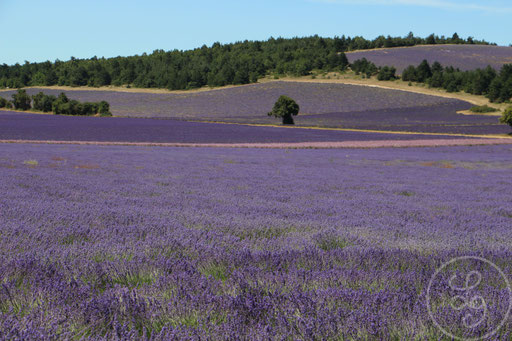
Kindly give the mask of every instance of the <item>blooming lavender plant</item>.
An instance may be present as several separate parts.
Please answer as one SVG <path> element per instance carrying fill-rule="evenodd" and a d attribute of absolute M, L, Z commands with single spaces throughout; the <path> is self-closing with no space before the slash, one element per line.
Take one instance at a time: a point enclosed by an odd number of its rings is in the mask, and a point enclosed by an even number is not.
<path fill-rule="evenodd" d="M 444 336 L 429 319 L 425 297 L 429 280 L 442 263 L 458 255 L 475 254 L 493 261 L 508 274 L 512 272 L 511 192 L 503 189 L 510 187 L 511 146 L 455 147 L 361 150 L 284 150 L 179 148 L 9 144 L 0 144 L 0 279 L 0 338 L 24 340 L 57 339 L 388 339 L 440 339 Z M 506 290 L 488 280 L 487 294 L 506 299 Z M 456 311 L 438 311 L 448 325 L 458 324 Z M 493 338 L 509 340 L 512 326 L 508 321 Z M 501 307 L 491 306 L 488 314 L 493 315 Z"/>

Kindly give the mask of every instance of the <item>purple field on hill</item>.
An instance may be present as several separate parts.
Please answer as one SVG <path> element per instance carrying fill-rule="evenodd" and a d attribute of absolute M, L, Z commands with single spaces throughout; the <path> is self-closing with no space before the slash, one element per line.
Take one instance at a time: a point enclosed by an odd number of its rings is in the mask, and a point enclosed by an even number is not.
<path fill-rule="evenodd" d="M 430 63 L 437 61 L 444 66 L 452 66 L 464 70 L 483 69 L 489 65 L 499 71 L 503 64 L 512 63 L 512 47 L 481 45 L 428 45 L 426 46 L 417 46 L 402 48 L 391 48 L 352 52 L 347 53 L 347 57 L 350 62 L 363 58 L 370 60 L 378 66 L 395 66 L 399 74 L 408 66 L 411 65 L 417 66 L 425 59 Z"/>
<path fill-rule="evenodd" d="M 441 339 L 442 335 L 429 316 L 426 298 L 429 281 L 443 262 L 460 255 L 478 255 L 494 262 L 507 274 L 512 273 L 512 213 L 511 146 L 353 150 L 285 150 L 68 146 L 17 144 L 0 144 L 0 275 L 0 338 L 25 340 L 58 339 L 257 339 L 378 339 L 382 340 Z M 508 302 L 508 291 L 494 280 L 489 269 L 479 269 L 486 287 L 484 294 L 494 300 L 485 308 L 490 320 L 464 336 L 482 335 L 490 330 Z M 467 311 L 451 309 L 447 302 L 434 311 L 448 328 L 454 329 Z M 510 340 L 512 325 L 509 319 L 493 338 Z M 433 288 L 443 290 L 444 281 Z"/>
<path fill-rule="evenodd" d="M 403 131 L 437 133 L 470 134 L 482 135 L 489 134 L 507 134 L 511 132 L 509 125 L 499 123 L 498 117 L 493 116 L 456 114 L 458 110 L 470 108 L 472 104 L 446 103 L 437 105 L 373 110 L 364 111 L 342 112 L 319 114 L 306 114 L 297 116 L 295 120 L 296 126 L 307 126 L 334 127 L 357 129 L 367 129 L 385 131 Z M 243 118 L 228 118 L 223 121 L 243 123 L 247 120 Z M 260 118 L 250 120 L 254 123 L 268 124 L 268 118 Z M 280 122 L 274 119 L 275 124 Z"/>
<path fill-rule="evenodd" d="M 144 142 L 167 143 L 268 143 L 353 141 L 398 140 L 453 138 L 457 137 L 429 135 L 411 135 L 342 131 L 272 127 L 250 126 L 234 124 L 220 124 L 200 122 L 191 122 L 168 119 L 116 118 L 44 115 L 4 111 L 0 111 L 0 140 L 98 141 L 109 142 Z"/>
<path fill-rule="evenodd" d="M 110 103 L 113 116 L 177 118 L 186 119 L 218 119 L 237 118 L 250 120 L 265 117 L 281 94 L 294 98 L 300 106 L 300 113 L 316 114 L 320 113 L 365 111 L 383 109 L 420 107 L 451 103 L 461 105 L 459 110 L 467 109 L 467 102 L 440 97 L 401 91 L 354 85 L 298 82 L 279 82 L 272 82 L 199 92 L 159 94 L 85 90 L 65 91 L 70 98 L 82 101 L 94 101 L 105 100 Z M 56 95 L 63 91 L 51 89 L 28 89 L 28 93 L 32 95 L 40 91 Z M 0 92 L 3 97 L 9 98 L 14 91 Z M 267 118 L 268 122 L 273 122 L 271 118 Z"/>
<path fill-rule="evenodd" d="M 498 123 L 497 117 L 476 115 L 468 116 L 457 114 L 457 111 L 469 109 L 472 105 L 464 101 L 400 91 L 361 86 L 338 84 L 286 82 L 270 82 L 267 83 L 185 94 L 160 94 L 81 90 L 75 91 L 66 91 L 69 97 L 84 101 L 93 101 L 106 100 L 111 104 L 112 112 L 117 116 L 167 118 L 204 121 L 213 120 L 225 122 L 271 124 L 280 124 L 279 120 L 267 116 L 266 112 L 270 111 L 275 101 L 280 95 L 284 94 L 296 99 L 301 108 L 299 116 L 295 120 L 297 126 L 314 126 L 441 133 L 504 134 L 509 132 L 508 126 Z M 34 94 L 42 89 L 28 89 L 29 94 Z M 0 92 L 2 96 L 9 97 L 12 92 Z M 44 92 L 54 94 L 61 92 L 53 89 Z M 155 124 L 139 121 L 143 126 Z"/>

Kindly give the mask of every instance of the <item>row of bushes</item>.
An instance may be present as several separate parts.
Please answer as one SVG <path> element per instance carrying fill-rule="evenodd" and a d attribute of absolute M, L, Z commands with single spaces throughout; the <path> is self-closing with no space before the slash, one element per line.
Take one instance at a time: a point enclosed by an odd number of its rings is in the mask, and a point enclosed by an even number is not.
<path fill-rule="evenodd" d="M 26 92 L 26 90 L 20 89 L 16 93 L 12 95 L 12 101 L 9 101 L 2 97 L 0 97 L 0 108 L 12 108 L 23 111 L 32 109 L 37 111 L 48 112 L 53 112 L 58 115 L 85 115 L 83 116 L 100 114 L 102 116 L 112 116 L 109 103 L 105 101 L 97 102 L 80 102 L 76 100 L 71 100 L 62 92 L 58 97 L 51 95 L 47 95 L 42 92 L 30 97 Z"/>
<path fill-rule="evenodd" d="M 366 58 L 362 58 L 354 61 L 350 66 L 351 70 L 355 72 L 357 76 L 361 74 L 365 77 L 369 78 L 376 75 L 379 80 L 393 80 L 398 78 L 396 75 L 396 68 L 387 66 L 382 67 L 378 67 L 372 62 L 367 60 Z"/>
<path fill-rule="evenodd" d="M 479 69 L 467 71 L 463 71 L 450 67 L 443 68 L 441 64 L 434 62 L 431 67 L 425 59 L 418 67 L 410 66 L 403 71 L 402 76 L 402 80 L 407 81 L 425 83 L 434 88 L 442 88 L 450 92 L 464 91 L 471 94 L 480 95 L 484 95 L 492 102 L 508 102 L 512 97 L 512 64 L 504 64 L 499 73 L 490 66 L 484 69 Z"/>

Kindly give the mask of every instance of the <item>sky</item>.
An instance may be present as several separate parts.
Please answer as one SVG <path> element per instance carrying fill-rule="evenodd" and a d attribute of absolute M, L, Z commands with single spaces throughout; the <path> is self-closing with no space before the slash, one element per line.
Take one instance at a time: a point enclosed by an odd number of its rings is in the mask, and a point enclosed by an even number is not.
<path fill-rule="evenodd" d="M 359 35 L 371 39 L 380 35 L 405 36 L 411 31 L 417 36 L 425 37 L 432 33 L 451 37 L 454 32 L 465 38 L 469 36 L 507 46 L 512 43 L 512 28 L 508 23 L 512 14 L 512 1 L 508 0 L 314 0 L 191 0 L 187 1 L 159 0 L 85 0 L 0 0 L 0 24 L 3 29 L 3 36 L 0 45 L 0 64 L 9 64 L 61 60 L 69 60 L 71 56 L 78 58 L 125 56 L 152 52 L 157 49 L 170 50 L 176 49 L 185 50 L 219 42 L 224 43 L 247 40 L 265 40 L 271 37 L 288 37 L 318 35 L 326 37 Z"/>

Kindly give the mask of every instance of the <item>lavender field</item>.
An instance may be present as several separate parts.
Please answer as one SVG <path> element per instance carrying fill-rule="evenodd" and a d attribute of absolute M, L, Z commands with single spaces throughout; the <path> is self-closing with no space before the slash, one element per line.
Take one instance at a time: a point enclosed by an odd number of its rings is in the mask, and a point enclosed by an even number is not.
<path fill-rule="evenodd" d="M 3 280 L 0 289 L 0 338 L 24 340 L 93 338 L 98 339 L 352 339 L 386 340 L 443 339 L 443 335 L 428 316 L 425 298 L 428 281 L 441 263 L 458 255 L 480 255 L 498 264 L 506 274 L 512 273 L 512 237 L 511 146 L 453 147 L 363 150 L 288 150 L 118 147 L 0 144 L 0 258 L 0 273 Z M 507 289 L 491 282 L 486 292 L 500 302 L 506 302 Z M 459 315 L 447 307 L 438 309 L 447 325 L 457 324 Z M 506 340 L 511 338 L 512 325 L 508 321 L 493 338 Z M 488 306 L 490 315 L 496 314 L 505 303 Z M 491 327 L 484 325 L 471 332 L 483 334 Z"/>
<path fill-rule="evenodd" d="M 0 140 L 74 141 L 123 142 L 182 143 L 222 143 L 226 144 L 239 143 L 279 143 L 302 142 L 370 141 L 387 140 L 444 139 L 460 138 L 459 136 L 398 134 L 310 129 L 293 129 L 282 127 L 249 126 L 234 124 L 220 124 L 200 122 L 191 122 L 168 119 L 116 118 L 93 117 L 63 116 L 0 111 Z"/>
<path fill-rule="evenodd" d="M 92 101 L 105 100 L 109 102 L 114 116 L 175 118 L 190 119 L 218 119 L 241 118 L 249 120 L 264 117 L 280 95 L 286 95 L 295 99 L 301 108 L 301 113 L 314 114 L 337 112 L 362 112 L 370 110 L 400 108 L 429 107 L 448 103 L 458 105 L 459 110 L 467 109 L 467 102 L 440 97 L 386 89 L 353 85 L 339 84 L 309 83 L 277 81 L 208 91 L 184 93 L 172 93 L 164 94 L 86 90 L 66 91 L 69 97 L 81 101 Z M 33 88 L 26 91 L 32 95 L 40 91 L 56 95 L 62 90 Z M 8 99 L 14 91 L 2 91 L 0 95 Z"/>
<path fill-rule="evenodd" d="M 464 101 L 401 91 L 351 85 L 289 82 L 271 82 L 267 83 L 185 94 L 161 94 L 100 91 L 67 91 L 69 97 L 84 101 L 108 100 L 115 116 L 163 118 L 186 120 L 212 121 L 240 123 L 275 124 L 281 123 L 266 115 L 280 95 L 285 94 L 297 100 L 301 108 L 299 117 L 295 120 L 297 126 L 307 126 L 404 131 L 434 133 L 501 134 L 509 133 L 510 129 L 505 125 L 498 123 L 497 117 L 477 115 L 470 116 L 457 114 L 457 111 L 469 109 L 472 105 Z M 8 98 L 12 92 L 0 92 L 2 96 Z M 60 90 L 43 90 L 48 93 L 57 94 Z M 143 127 L 154 123 L 138 121 Z M 42 89 L 29 89 L 30 94 L 36 93 Z"/>
<path fill-rule="evenodd" d="M 400 74 L 407 66 L 412 65 L 417 66 L 425 59 L 431 64 L 436 61 L 440 62 L 444 66 L 452 66 L 464 70 L 473 70 L 478 68 L 483 69 L 489 65 L 499 71 L 503 64 L 512 63 L 512 47 L 484 45 L 429 45 L 425 46 L 416 46 L 404 48 L 389 48 L 373 50 L 352 52 L 346 54 L 350 63 L 358 59 L 365 58 L 373 62 L 378 66 L 394 66 Z"/>

